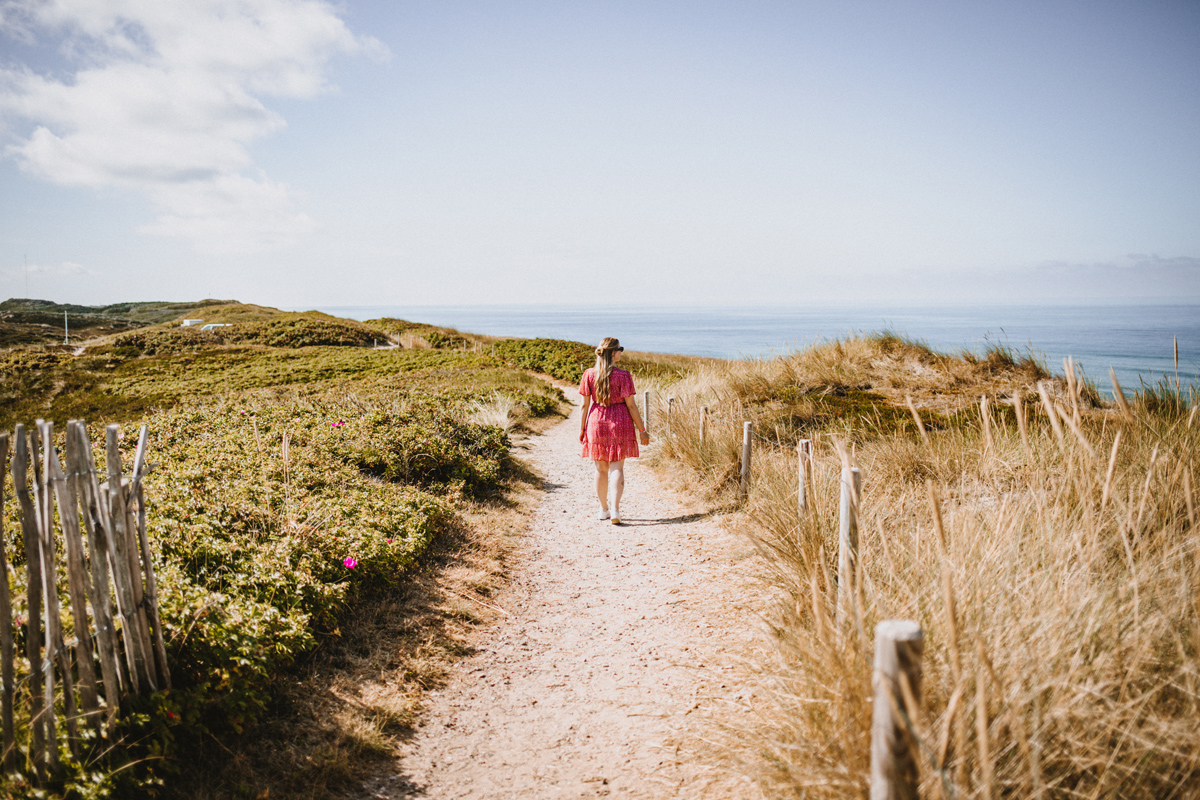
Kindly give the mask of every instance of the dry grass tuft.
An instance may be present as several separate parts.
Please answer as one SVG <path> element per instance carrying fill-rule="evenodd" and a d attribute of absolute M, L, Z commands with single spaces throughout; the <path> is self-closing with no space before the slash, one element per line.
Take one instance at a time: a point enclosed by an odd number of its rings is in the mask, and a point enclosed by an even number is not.
<path fill-rule="evenodd" d="M 974 359 L 939 356 L 915 345 L 878 336 L 825 345 L 772 362 L 743 362 L 701 369 L 675 387 L 677 414 L 659 455 L 685 480 L 715 498 L 733 495 L 743 419 L 757 419 L 764 441 L 755 441 L 753 487 L 741 514 L 766 555 L 782 597 L 771 623 L 777 645 L 776 662 L 763 668 L 762 730 L 743 734 L 760 785 L 770 797 L 865 797 L 868 783 L 873 631 L 879 620 L 916 619 L 925 631 L 923 706 L 919 719 L 923 797 L 1173 798 L 1194 796 L 1200 773 L 1200 555 L 1194 494 L 1196 454 L 1200 431 L 1195 395 L 1165 384 L 1139 393 L 1126 414 L 1097 408 L 1094 388 L 1073 376 L 1047 383 L 1042 368 L 1002 354 Z M 911 393 L 928 431 L 923 439 L 906 407 L 910 425 L 890 424 L 885 413 L 852 415 L 831 428 L 778 434 L 765 423 L 791 387 L 814 397 L 826 390 L 869 390 L 893 399 Z M 861 569 L 845 592 L 851 613 L 837 623 L 837 506 L 843 458 L 860 466 L 864 475 L 860 517 Z M 811 511 L 802 517 L 797 506 L 796 437 L 815 439 Z M 699 405 L 713 409 L 705 442 L 699 440 Z"/>
<path fill-rule="evenodd" d="M 473 401 L 471 412 L 469 416 L 470 420 L 478 424 L 494 426 L 500 428 L 507 434 L 511 431 L 522 411 L 520 402 L 510 396 L 496 391 L 490 401 Z"/>

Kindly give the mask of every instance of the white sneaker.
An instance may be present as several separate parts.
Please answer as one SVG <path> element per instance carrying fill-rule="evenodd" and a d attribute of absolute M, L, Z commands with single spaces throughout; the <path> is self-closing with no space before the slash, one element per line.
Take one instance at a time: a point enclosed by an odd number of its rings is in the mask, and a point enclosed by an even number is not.
<path fill-rule="evenodd" d="M 614 507 L 611 517 L 612 524 L 617 525 L 621 524 L 621 522 L 619 510 Z"/>
<path fill-rule="evenodd" d="M 610 511 L 607 509 L 601 509 L 599 513 L 597 518 L 600 520 L 608 520 L 610 517 Z"/>

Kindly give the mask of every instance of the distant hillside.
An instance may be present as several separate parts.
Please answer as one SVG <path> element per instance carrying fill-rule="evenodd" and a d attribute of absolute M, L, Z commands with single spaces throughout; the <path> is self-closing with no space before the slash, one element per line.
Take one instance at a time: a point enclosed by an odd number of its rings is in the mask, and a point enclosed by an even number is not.
<path fill-rule="evenodd" d="M 131 302 L 100 306 L 62 304 L 40 299 L 11 298 L 0 303 L 0 347 L 61 344 L 64 339 L 64 311 L 72 340 L 84 340 L 150 325 L 164 323 L 183 317 L 194 316 L 211 307 L 226 307 L 240 305 L 233 301 L 208 299 L 196 302 Z"/>
<path fill-rule="evenodd" d="M 408 348 L 462 350 L 492 343 L 495 338 L 462 333 L 453 329 L 395 319 L 372 320 L 365 323 L 333 316 L 319 311 L 287 312 L 272 307 L 215 299 L 188 302 L 131 302 L 100 306 L 62 304 L 44 300 L 13 298 L 0 303 L 0 349 L 64 349 L 64 312 L 67 317 L 71 348 L 86 346 L 91 350 L 118 351 L 124 356 L 191 352 L 229 345 L 258 345 L 289 348 L 329 345 L 365 346 L 398 344 L 398 337 L 406 337 Z M 186 318 L 223 326 L 213 331 L 179 327 Z"/>
<path fill-rule="evenodd" d="M 51 301 L 36 299 L 12 298 L 0 303 L 0 314 L 19 313 L 35 313 L 56 316 L 60 322 L 64 310 L 72 317 L 76 315 L 117 319 L 144 324 L 153 324 L 171 321 L 199 309 L 215 306 L 238 305 L 237 301 L 210 299 L 188 302 L 169 302 L 159 301 L 118 303 L 104 306 L 89 306 L 55 303 Z"/>

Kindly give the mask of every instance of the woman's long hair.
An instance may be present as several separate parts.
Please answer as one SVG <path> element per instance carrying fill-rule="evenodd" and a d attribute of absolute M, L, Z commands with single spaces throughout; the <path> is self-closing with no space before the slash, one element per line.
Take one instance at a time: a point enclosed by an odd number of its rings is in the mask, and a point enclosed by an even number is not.
<path fill-rule="evenodd" d="M 619 339 L 606 336 L 595 350 L 596 360 L 594 369 L 595 375 L 595 386 L 596 396 L 599 401 L 607 405 L 610 401 L 611 387 L 611 374 L 613 367 L 614 354 L 620 347 Z"/>

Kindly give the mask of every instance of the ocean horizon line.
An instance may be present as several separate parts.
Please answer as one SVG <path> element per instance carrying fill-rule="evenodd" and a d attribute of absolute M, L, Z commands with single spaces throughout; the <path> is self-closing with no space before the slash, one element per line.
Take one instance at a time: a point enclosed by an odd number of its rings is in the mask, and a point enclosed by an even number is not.
<path fill-rule="evenodd" d="M 309 309 L 360 320 L 390 316 L 481 335 L 562 339 L 590 343 L 615 334 L 631 350 L 730 359 L 776 358 L 812 345 L 856 335 L 889 332 L 949 355 L 970 352 L 981 356 L 998 346 L 1019 355 L 1029 354 L 1053 372 L 1061 372 L 1063 360 L 1070 357 L 1096 385 L 1108 385 L 1110 366 L 1124 387 L 1135 388 L 1169 377 L 1189 386 L 1200 386 L 1200 305 L 1179 302 L 1166 304 L 1087 305 L 993 304 L 942 306 L 870 305 L 833 307 L 783 305 L 769 306 L 650 306 L 605 308 L 583 305 L 506 304 L 325 306 Z"/>

